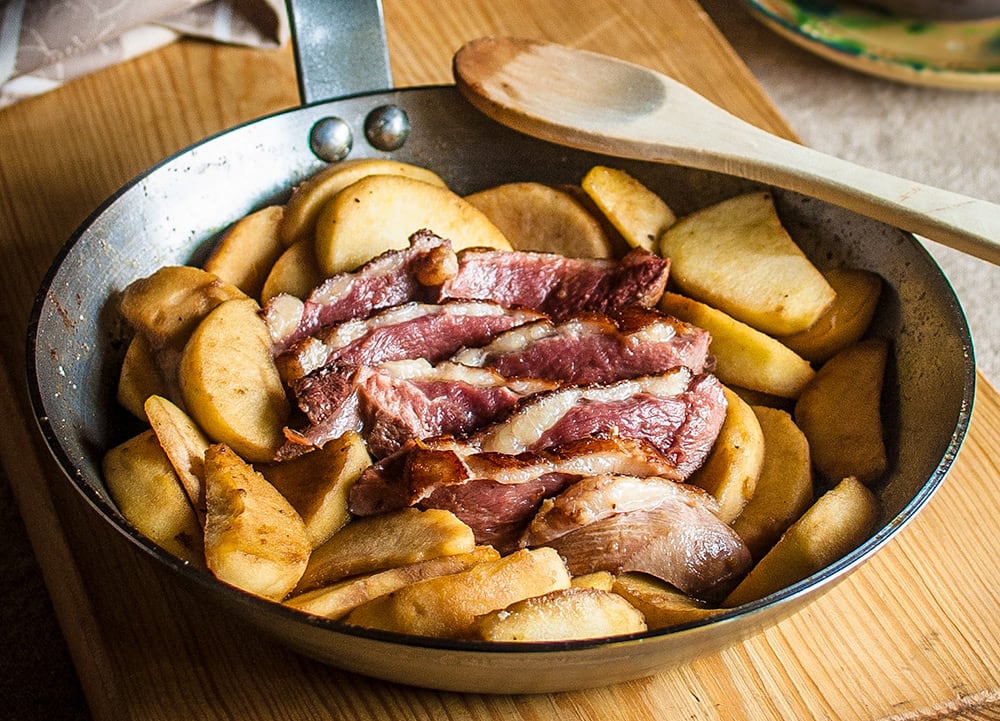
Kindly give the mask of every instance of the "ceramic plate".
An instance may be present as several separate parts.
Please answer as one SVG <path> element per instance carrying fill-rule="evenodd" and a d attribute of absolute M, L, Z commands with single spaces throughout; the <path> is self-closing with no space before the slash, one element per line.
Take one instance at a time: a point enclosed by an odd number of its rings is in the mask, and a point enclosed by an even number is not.
<path fill-rule="evenodd" d="M 821 0 L 748 0 L 750 7 L 767 26 L 793 42 L 825 58 L 855 70 L 908 83 L 952 88 L 1000 90 L 1000 17 L 975 21 L 934 21 L 899 18 L 878 10 L 847 2 L 832 2 Z"/>

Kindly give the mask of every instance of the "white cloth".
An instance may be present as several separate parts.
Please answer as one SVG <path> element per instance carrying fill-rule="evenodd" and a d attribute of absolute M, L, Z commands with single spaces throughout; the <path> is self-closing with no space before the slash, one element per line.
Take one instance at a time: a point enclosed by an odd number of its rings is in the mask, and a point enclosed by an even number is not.
<path fill-rule="evenodd" d="M 184 35 L 255 47 L 279 47 L 287 40 L 288 29 L 283 0 L 0 0 L 0 108 L 55 88 L 72 79 L 163 46 Z"/>

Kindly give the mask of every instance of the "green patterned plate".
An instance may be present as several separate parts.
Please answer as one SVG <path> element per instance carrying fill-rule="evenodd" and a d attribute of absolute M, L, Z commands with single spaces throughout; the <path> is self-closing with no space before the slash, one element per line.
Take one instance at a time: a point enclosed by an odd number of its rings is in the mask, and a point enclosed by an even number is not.
<path fill-rule="evenodd" d="M 1000 17 L 975 21 L 934 21 L 899 18 L 878 10 L 847 2 L 832 2 L 824 0 L 748 0 L 750 7 L 768 27 L 795 43 L 825 58 L 855 70 L 908 83 L 951 88 L 1000 90 Z"/>

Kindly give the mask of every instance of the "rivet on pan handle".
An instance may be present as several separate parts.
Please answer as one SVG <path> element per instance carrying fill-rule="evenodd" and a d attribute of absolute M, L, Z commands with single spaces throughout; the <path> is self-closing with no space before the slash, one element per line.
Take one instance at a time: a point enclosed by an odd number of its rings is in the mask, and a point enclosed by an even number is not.
<path fill-rule="evenodd" d="M 381 2 L 377 0 L 286 0 L 295 55 L 301 101 L 306 104 L 374 91 L 383 91 L 393 88 Z"/>

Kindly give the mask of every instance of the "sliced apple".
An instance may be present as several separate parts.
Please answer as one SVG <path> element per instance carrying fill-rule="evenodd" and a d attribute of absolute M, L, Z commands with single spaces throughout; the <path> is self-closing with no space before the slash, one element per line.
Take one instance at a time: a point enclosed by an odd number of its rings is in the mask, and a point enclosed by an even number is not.
<path fill-rule="evenodd" d="M 211 440 L 228 444 L 242 457 L 251 462 L 270 462 L 284 441 L 283 426 L 290 411 L 284 387 L 272 358 L 270 335 L 254 299 L 225 301 L 207 315 L 192 334 L 182 353 L 179 373 L 181 389 L 187 410 Z"/>
<path fill-rule="evenodd" d="M 852 477 L 843 480 L 823 495 L 793 524 L 724 601 L 722 605 L 728 608 L 755 601 L 801 580 L 833 563 L 860 545 L 873 531 L 879 515 L 878 499 L 858 480 Z"/>
<path fill-rule="evenodd" d="M 258 469 L 289 501 L 303 519 L 314 548 L 322 544 L 343 527 L 351 518 L 348 508 L 348 493 L 364 470 L 372 464 L 365 441 L 357 433 L 349 432 L 342 436 L 327 442 L 322 448 L 278 463 L 260 465 Z"/>
<path fill-rule="evenodd" d="M 888 342 L 883 339 L 875 338 L 859 342 L 837 353 L 820 368 L 815 377 L 804 389 L 795 406 L 795 418 L 809 442 L 813 462 L 822 475 L 829 480 L 853 476 L 866 483 L 871 483 L 881 476 L 888 466 L 880 404 L 888 356 Z"/>
<path fill-rule="evenodd" d="M 743 510 L 754 494 L 764 461 L 765 451 L 765 439 L 758 419 L 752 408 L 730 389 L 724 388 L 727 405 L 726 418 L 706 462 L 690 477 L 689 482 L 704 489 L 713 495 L 719 503 L 718 517 L 727 523 L 731 523 Z"/>
<path fill-rule="evenodd" d="M 280 238 L 286 247 L 305 239 L 312 239 L 315 230 L 316 220 L 324 204 L 344 188 L 362 178 L 371 175 L 397 175 L 409 177 L 445 188 L 445 182 L 434 171 L 415 165 L 384 158 L 360 158 L 341 162 L 325 168 L 295 187 L 287 204 L 280 228 Z"/>
<path fill-rule="evenodd" d="M 676 222 L 676 215 L 663 199 L 629 174 L 622 170 L 605 166 L 594 166 L 585 176 L 581 184 L 585 191 L 631 247 L 640 248 L 652 252 L 658 252 L 659 240 L 662 233 Z"/>
<path fill-rule="evenodd" d="M 456 250 L 471 247 L 487 247 L 510 250 L 511 245 L 500 230 L 479 210 L 466 200 L 446 188 L 404 176 L 370 175 L 343 189 L 325 204 L 317 219 L 316 232 L 316 255 L 320 270 L 326 276 L 353 270 L 362 264 L 388 250 L 408 247 L 410 235 L 419 230 L 428 229 L 449 241 Z"/>
<path fill-rule="evenodd" d="M 838 268 L 823 273 L 837 294 L 834 303 L 810 328 L 800 333 L 778 338 L 787 346 L 811 362 L 823 362 L 836 353 L 861 339 L 867 330 L 873 317 L 881 294 L 882 282 L 880 276 L 873 272 L 856 268 Z"/>
<path fill-rule="evenodd" d="M 834 301 L 835 291 L 784 229 L 769 192 L 755 192 L 731 198 L 681 218 L 660 237 L 660 253 L 671 260 L 671 281 L 682 293 L 723 311 L 734 318 L 767 334 L 786 335 L 803 331 L 813 325 Z"/>
<path fill-rule="evenodd" d="M 521 182 L 498 185 L 466 196 L 466 200 L 485 214 L 500 230 L 516 250 L 556 253 L 570 257 L 591 258 L 610 258 L 613 254 L 613 248 L 599 221 L 568 193 L 544 184 L 532 182 Z"/>
<path fill-rule="evenodd" d="M 284 213 L 283 206 L 274 205 L 266 207 L 242 217 L 230 226 L 220 239 L 203 265 L 204 269 L 239 288 L 250 297 L 259 298 L 266 278 L 275 262 L 285 249 L 278 235 L 278 228 Z"/>
<path fill-rule="evenodd" d="M 809 448 L 805 437 L 786 411 L 756 405 L 752 410 L 758 418 L 764 441 L 764 459 L 755 492 L 740 514 L 732 523 L 733 528 L 745 542 L 754 559 L 760 559 L 789 526 L 797 520 L 813 501 L 813 482 Z"/>
<path fill-rule="evenodd" d="M 124 517 L 141 533 L 159 546 L 182 560 L 204 566 L 202 527 L 173 467 L 152 430 L 148 430 L 109 450 L 103 460 L 103 474 L 110 496 Z"/>
<path fill-rule="evenodd" d="M 668 292 L 662 296 L 660 307 L 663 311 L 709 331 L 711 338 L 710 352 L 716 357 L 716 374 L 723 383 L 786 398 L 796 398 L 815 373 L 810 364 L 777 340 L 739 321 L 722 311 L 682 295 Z"/>

